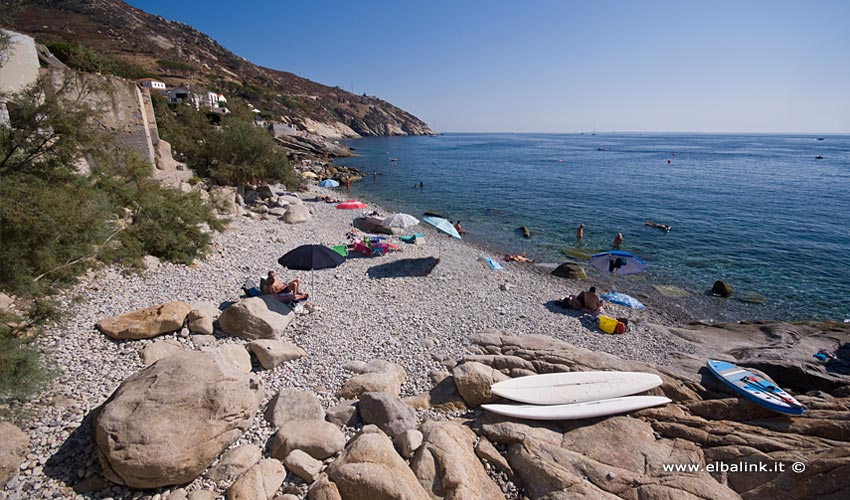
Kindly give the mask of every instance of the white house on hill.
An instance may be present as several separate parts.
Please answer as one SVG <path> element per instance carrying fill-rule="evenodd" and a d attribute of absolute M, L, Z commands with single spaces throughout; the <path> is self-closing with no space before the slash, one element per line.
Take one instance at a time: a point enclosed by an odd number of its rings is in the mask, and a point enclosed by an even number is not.
<path fill-rule="evenodd" d="M 145 88 L 164 91 L 167 88 L 165 83 L 155 79 L 151 78 L 143 78 L 135 80 L 139 85 Z"/>

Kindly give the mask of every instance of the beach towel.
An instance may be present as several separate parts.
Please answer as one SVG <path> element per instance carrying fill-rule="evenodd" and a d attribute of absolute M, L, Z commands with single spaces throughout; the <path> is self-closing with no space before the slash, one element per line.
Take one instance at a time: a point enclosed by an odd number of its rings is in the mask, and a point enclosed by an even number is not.
<path fill-rule="evenodd" d="M 621 293 L 617 292 L 609 292 L 602 295 L 601 298 L 604 300 L 636 309 L 645 309 L 646 306 L 644 305 L 636 299 L 626 294 Z"/>
<path fill-rule="evenodd" d="M 415 241 L 419 238 L 424 238 L 425 234 L 423 233 L 418 233 L 411 235 L 399 236 L 400 240 L 406 243 L 415 243 Z"/>
<path fill-rule="evenodd" d="M 262 295 L 261 289 L 254 283 L 252 279 L 249 278 L 243 283 L 242 288 L 244 294 L 248 297 L 256 297 Z"/>
<path fill-rule="evenodd" d="M 481 256 L 479 257 L 479 261 L 485 262 L 492 270 L 502 270 L 503 268 L 498 262 L 491 258 L 487 256 Z"/>

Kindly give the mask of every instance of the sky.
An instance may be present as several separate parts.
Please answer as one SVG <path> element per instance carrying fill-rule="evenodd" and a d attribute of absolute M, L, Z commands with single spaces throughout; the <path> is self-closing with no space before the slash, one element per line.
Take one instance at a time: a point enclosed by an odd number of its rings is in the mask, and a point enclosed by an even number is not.
<path fill-rule="evenodd" d="M 379 97 L 416 115 L 440 132 L 635 132 L 850 133 L 850 1 L 794 1 L 552 0 L 518 1 L 484 0 L 375 1 L 183 0 L 129 0 L 134 7 L 194 26 L 236 54 L 260 65 L 290 72 L 324 84 Z"/>

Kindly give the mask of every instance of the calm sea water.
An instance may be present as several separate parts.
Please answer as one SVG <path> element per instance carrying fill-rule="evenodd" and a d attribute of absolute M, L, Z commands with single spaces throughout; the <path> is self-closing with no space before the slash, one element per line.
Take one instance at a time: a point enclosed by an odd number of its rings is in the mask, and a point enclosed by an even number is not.
<path fill-rule="evenodd" d="M 700 317 L 722 320 L 743 319 L 850 319 L 850 136 L 761 136 L 682 134 L 617 134 L 450 134 L 433 137 L 366 138 L 348 142 L 360 156 L 337 162 L 379 174 L 352 185 L 352 192 L 392 209 L 418 215 L 430 210 L 461 221 L 470 239 L 500 252 L 524 252 L 542 262 L 582 261 L 581 254 L 608 250 L 617 231 L 624 233 L 624 248 L 651 263 L 647 273 L 617 279 L 618 288 L 653 300 L 680 304 Z M 718 278 L 733 285 L 737 299 L 723 300 L 705 295 Z M 672 299 L 662 296 L 653 285 L 671 285 L 690 292 L 688 297 Z M 669 234 L 643 225 L 648 219 L 673 226 Z M 574 232 L 580 223 L 585 223 L 585 239 L 577 245 Z M 533 231 L 532 239 L 523 238 L 518 228 L 525 225 Z"/>

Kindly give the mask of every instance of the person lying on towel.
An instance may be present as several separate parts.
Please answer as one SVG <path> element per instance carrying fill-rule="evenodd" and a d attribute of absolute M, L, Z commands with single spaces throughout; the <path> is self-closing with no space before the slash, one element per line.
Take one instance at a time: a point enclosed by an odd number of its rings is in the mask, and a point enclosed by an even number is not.
<path fill-rule="evenodd" d="M 284 302 L 298 301 L 307 299 L 309 295 L 300 293 L 300 280 L 296 278 L 292 281 L 288 283 L 284 282 L 276 277 L 274 271 L 269 271 L 266 279 L 263 285 L 263 294 L 274 295 L 280 300 Z"/>
<path fill-rule="evenodd" d="M 582 310 L 583 311 L 593 315 L 599 315 L 604 309 L 603 301 L 597 296 L 595 287 L 591 286 L 589 290 L 580 292 L 577 296 L 570 295 L 564 298 L 562 302 L 566 305 L 567 308 Z"/>

